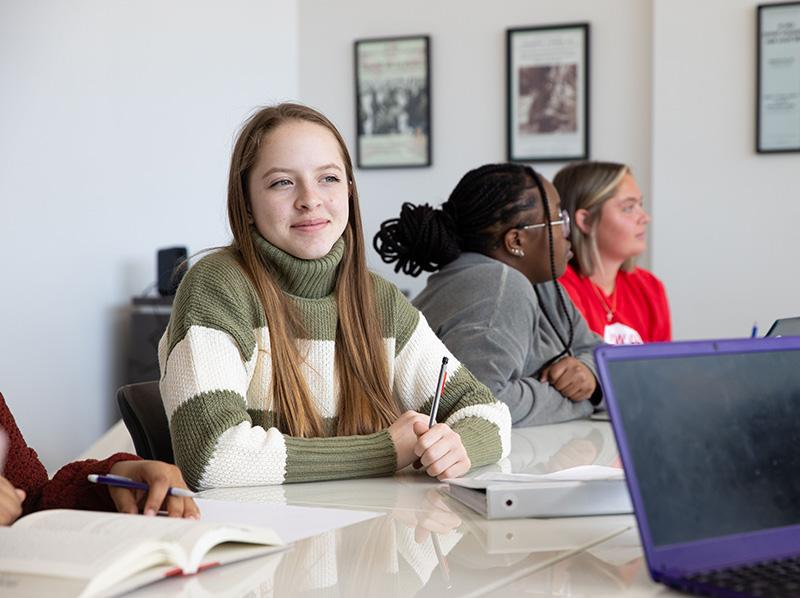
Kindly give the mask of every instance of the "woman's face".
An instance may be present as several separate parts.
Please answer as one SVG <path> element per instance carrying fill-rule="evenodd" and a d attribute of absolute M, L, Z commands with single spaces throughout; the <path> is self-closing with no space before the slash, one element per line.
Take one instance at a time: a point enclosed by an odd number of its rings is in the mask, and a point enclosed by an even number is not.
<path fill-rule="evenodd" d="M 270 243 L 293 256 L 303 259 L 315 259 L 325 256 L 344 232 L 349 216 L 349 183 L 339 145 L 333 134 L 322 125 L 294 119 L 279 126 L 264 137 L 256 163 L 248 175 L 249 200 L 255 225 L 259 233 Z"/>
<path fill-rule="evenodd" d="M 613 197 L 607 200 L 602 207 L 596 231 L 596 242 L 600 256 L 610 260 L 622 261 L 639 255 L 646 250 L 646 231 L 650 218 L 643 206 L 642 194 L 633 176 L 628 174 L 623 179 Z"/>
<path fill-rule="evenodd" d="M 533 283 L 545 282 L 553 278 L 550 259 L 550 249 L 546 227 L 538 227 L 519 231 L 526 236 L 524 243 L 524 257 L 519 259 L 520 265 L 519 269 Z M 564 224 L 551 224 L 553 240 L 553 260 L 555 268 L 555 276 L 560 277 L 564 272 L 571 256 L 570 243 L 565 232 Z M 555 187 L 547 180 L 542 177 L 542 182 L 548 197 L 551 221 L 560 221 L 566 213 L 562 215 L 559 195 Z M 537 206 L 530 213 L 531 224 L 545 223 L 545 213 L 541 202 L 537 201 Z"/>

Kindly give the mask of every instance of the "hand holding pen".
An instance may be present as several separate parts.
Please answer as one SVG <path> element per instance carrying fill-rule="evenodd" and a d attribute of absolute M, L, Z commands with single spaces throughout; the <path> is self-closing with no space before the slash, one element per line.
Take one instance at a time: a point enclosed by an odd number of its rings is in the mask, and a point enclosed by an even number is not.
<path fill-rule="evenodd" d="M 471 463 L 459 434 L 443 423 L 436 423 L 438 414 L 439 403 L 443 392 L 446 380 L 448 357 L 443 357 L 439 374 L 431 405 L 431 411 L 427 427 L 424 422 L 416 421 L 413 425 L 414 432 L 418 437 L 414 450 L 415 455 L 419 458 L 419 467 L 425 468 L 427 474 L 440 480 L 462 476 L 470 470 Z"/>
<path fill-rule="evenodd" d="M 153 515 L 164 509 L 170 517 L 180 517 L 197 519 L 200 515 L 199 509 L 192 498 L 194 494 L 188 489 L 179 469 L 173 465 L 158 461 L 133 460 L 117 462 L 106 476 L 89 476 L 97 479 L 91 481 L 108 485 L 108 491 L 118 511 L 125 513 Z"/>

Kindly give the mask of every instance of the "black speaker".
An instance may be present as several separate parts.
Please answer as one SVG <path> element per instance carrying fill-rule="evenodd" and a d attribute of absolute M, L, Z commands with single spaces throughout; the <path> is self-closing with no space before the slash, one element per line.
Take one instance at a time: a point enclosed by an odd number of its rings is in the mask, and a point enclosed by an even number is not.
<path fill-rule="evenodd" d="M 161 296 L 169 296 L 174 295 L 182 278 L 186 271 L 187 249 L 184 247 L 172 247 L 159 250 L 157 254 L 158 291 Z"/>

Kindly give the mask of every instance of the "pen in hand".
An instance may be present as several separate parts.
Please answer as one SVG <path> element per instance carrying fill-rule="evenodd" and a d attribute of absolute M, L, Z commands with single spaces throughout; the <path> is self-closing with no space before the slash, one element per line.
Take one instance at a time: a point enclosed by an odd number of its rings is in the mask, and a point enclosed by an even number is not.
<path fill-rule="evenodd" d="M 95 474 L 89 474 L 87 478 L 89 482 L 111 486 L 125 488 L 135 490 L 149 491 L 149 487 L 148 483 L 135 481 L 129 478 L 112 474 L 101 475 Z M 170 487 L 168 491 L 168 495 L 179 497 L 191 498 L 195 497 L 195 493 L 187 489 L 182 488 Z"/>
<path fill-rule="evenodd" d="M 448 359 L 446 356 L 442 358 L 442 362 L 431 406 L 429 424 L 429 428 L 433 426 L 436 422 L 437 414 L 440 400 L 447 375 L 447 369 Z"/>
<path fill-rule="evenodd" d="M 431 404 L 429 420 L 429 430 L 436 422 L 437 414 L 440 400 L 447 375 L 447 368 L 448 358 L 444 355 L 442 362 L 433 398 Z M 413 466 L 416 470 L 422 467 L 421 461 L 418 457 L 413 464 Z"/>

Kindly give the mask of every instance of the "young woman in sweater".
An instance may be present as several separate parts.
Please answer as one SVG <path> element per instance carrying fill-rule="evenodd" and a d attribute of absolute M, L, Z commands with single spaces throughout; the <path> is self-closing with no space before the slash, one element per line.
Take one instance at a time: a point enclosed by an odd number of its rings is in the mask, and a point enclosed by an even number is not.
<path fill-rule="evenodd" d="M 192 488 L 258 485 L 357 477 L 388 475 L 417 461 L 429 475 L 442 479 L 463 475 L 470 467 L 495 462 L 509 451 L 510 422 L 507 409 L 453 357 L 396 287 L 367 271 L 358 196 L 351 160 L 341 135 L 327 118 L 310 108 L 290 103 L 259 110 L 244 126 L 233 149 L 228 186 L 228 214 L 234 242 L 228 247 L 205 257 L 190 269 L 178 290 L 169 326 L 160 344 L 161 392 L 169 421 L 176 461 Z M 451 360 L 436 425 L 428 429 L 428 417 L 443 355 Z"/>
<path fill-rule="evenodd" d="M 601 399 L 591 350 L 599 342 L 555 280 L 563 273 L 569 254 L 569 217 L 560 211 L 559 198 L 552 184 L 528 166 L 517 164 L 490 164 L 470 171 L 462 178 L 440 209 L 405 203 L 399 218 L 384 222 L 373 243 L 385 263 L 397 262 L 395 269 L 417 277 L 422 271 L 435 272 L 414 302 L 449 349 L 509 407 L 514 425 L 542 424 L 589 416 Z"/>
<path fill-rule="evenodd" d="M 670 314 L 664 284 L 649 271 L 636 267 L 635 260 L 646 248 L 646 232 L 650 219 L 643 206 L 642 194 L 630 170 L 626 165 L 607 162 L 578 162 L 567 166 L 557 173 L 554 183 L 574 224 L 571 236 L 574 249 L 574 256 L 560 281 L 593 330 L 603 337 L 607 344 L 624 344 L 671 340 Z"/>
<path fill-rule="evenodd" d="M 134 455 L 119 452 L 103 460 L 88 460 L 70 463 L 61 468 L 52 479 L 48 479 L 47 471 L 39 459 L 35 450 L 28 446 L 4 398 L 0 393 L 0 433 L 4 434 L 8 444 L 4 468 L 0 468 L 0 525 L 10 525 L 20 516 L 39 510 L 61 508 L 113 511 L 154 515 L 160 510 L 166 510 L 171 517 L 197 518 L 200 512 L 192 499 L 166 495 L 169 487 L 186 487 L 180 472 L 174 465 L 156 461 L 145 461 Z M 148 493 L 90 483 L 87 479 L 88 474 L 106 475 L 110 473 L 149 483 L 150 489 Z"/>

